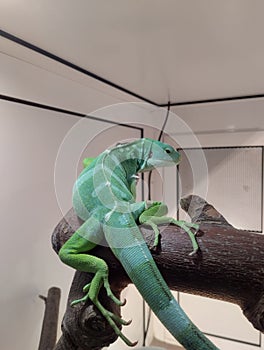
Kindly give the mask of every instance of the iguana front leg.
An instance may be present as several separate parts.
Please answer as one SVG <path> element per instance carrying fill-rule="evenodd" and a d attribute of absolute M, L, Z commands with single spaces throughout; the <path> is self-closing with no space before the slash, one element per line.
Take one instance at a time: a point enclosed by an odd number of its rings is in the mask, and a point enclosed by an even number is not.
<path fill-rule="evenodd" d="M 192 242 L 193 250 L 189 255 L 193 255 L 199 250 L 199 246 L 196 239 L 196 233 L 193 233 L 191 229 L 195 229 L 196 231 L 199 229 L 199 225 L 193 223 L 189 223 L 182 220 L 177 220 L 171 217 L 167 217 L 168 209 L 164 203 L 160 202 L 153 202 L 148 209 L 145 210 L 139 217 L 139 224 L 145 224 L 151 226 L 154 232 L 155 236 L 154 243 L 152 249 L 156 249 L 159 243 L 160 239 L 160 233 L 158 225 L 165 224 L 173 224 L 178 226 L 182 228 L 189 236 Z"/>
<path fill-rule="evenodd" d="M 77 270 L 95 274 L 91 282 L 83 287 L 83 291 L 87 294 L 82 298 L 72 301 L 72 306 L 90 299 L 109 323 L 116 333 L 127 345 L 132 346 L 136 344 L 127 339 L 117 325 L 129 325 L 132 321 L 125 321 L 105 308 L 99 301 L 98 296 L 101 288 L 105 287 L 108 297 L 112 299 L 114 303 L 120 306 L 124 305 L 126 303 L 119 300 L 113 293 L 110 287 L 108 276 L 108 266 L 104 260 L 88 254 L 87 253 L 97 245 L 94 241 L 98 242 L 103 236 L 103 232 L 99 223 L 96 218 L 91 217 L 81 226 L 61 248 L 59 252 L 59 257 L 63 262 Z"/>

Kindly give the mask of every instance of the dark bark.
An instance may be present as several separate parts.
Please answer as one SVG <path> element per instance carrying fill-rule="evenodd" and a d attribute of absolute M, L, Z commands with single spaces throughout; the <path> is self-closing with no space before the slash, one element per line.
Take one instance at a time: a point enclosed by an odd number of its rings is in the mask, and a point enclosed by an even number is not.
<path fill-rule="evenodd" d="M 193 294 L 205 296 L 238 304 L 254 327 L 263 332 L 264 328 L 263 310 L 264 306 L 263 289 L 264 283 L 264 239 L 262 235 L 247 231 L 237 229 L 231 226 L 216 209 L 197 196 L 190 196 L 181 201 L 181 207 L 190 214 L 191 220 L 200 223 L 200 230 L 197 238 L 201 250 L 194 256 L 188 255 L 192 249 L 190 240 L 185 232 L 178 227 L 172 225 L 160 227 L 162 233 L 161 248 L 159 254 L 153 254 L 154 258 L 170 289 Z M 89 302 L 85 305 L 81 305 L 74 308 L 68 306 L 66 312 L 63 323 L 63 335 L 60 342 L 65 342 L 65 347 L 56 347 L 55 350 L 64 349 L 89 350 L 100 349 L 114 341 L 116 336 L 93 305 Z M 96 247 L 92 253 L 106 260 L 109 266 L 111 279 L 111 286 L 118 296 L 122 289 L 130 282 L 121 265 L 115 258 L 109 249 L 105 247 Z M 79 226 L 81 222 L 71 210 L 61 221 L 55 229 L 53 235 L 53 246 L 56 252 Z M 88 274 L 77 272 L 69 295 L 69 302 L 82 296 L 82 288 L 92 276 Z M 141 230 L 149 247 L 154 239 L 152 229 L 144 226 Z M 102 299 L 108 309 L 119 312 L 102 291 Z"/>
<path fill-rule="evenodd" d="M 37 350 L 52 350 L 56 343 L 58 322 L 59 306 L 61 292 L 59 288 L 55 287 L 51 287 L 48 291 L 47 297 L 41 296 L 39 297 L 44 300 L 45 304 L 45 310 L 42 328 L 39 346 Z"/>

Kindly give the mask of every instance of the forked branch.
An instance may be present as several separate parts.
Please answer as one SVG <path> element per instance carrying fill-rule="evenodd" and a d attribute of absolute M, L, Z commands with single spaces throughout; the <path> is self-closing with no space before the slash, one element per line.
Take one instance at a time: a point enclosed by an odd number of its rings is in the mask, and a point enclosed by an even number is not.
<path fill-rule="evenodd" d="M 263 332 L 264 326 L 264 237 L 259 234 L 234 228 L 227 221 L 215 208 L 198 196 L 189 196 L 181 201 L 182 208 L 188 213 L 192 220 L 200 224 L 200 231 L 197 238 L 201 249 L 195 256 L 189 256 L 192 246 L 187 234 L 178 227 L 172 225 L 161 227 L 162 236 L 160 253 L 153 255 L 157 265 L 168 285 L 172 290 L 210 297 L 238 304 L 254 327 Z M 73 308 L 69 306 L 70 301 L 82 297 L 82 288 L 93 277 L 86 273 L 76 272 L 69 295 L 68 304 L 63 323 L 63 334 L 54 350 L 98 350 L 116 340 L 116 336 L 112 329 L 92 304 L 88 302 Z M 112 254 L 109 248 L 103 247 L 94 248 L 93 254 L 104 259 L 108 264 L 110 272 L 112 289 L 118 297 L 121 292 L 130 282 L 121 265 Z M 55 229 L 52 238 L 53 246 L 56 252 L 82 223 L 71 210 L 60 222 Z M 120 311 L 102 291 L 101 300 L 108 309 L 119 315 Z M 151 246 L 154 237 L 151 229 L 147 227 L 141 227 L 141 231 L 148 245 Z"/>

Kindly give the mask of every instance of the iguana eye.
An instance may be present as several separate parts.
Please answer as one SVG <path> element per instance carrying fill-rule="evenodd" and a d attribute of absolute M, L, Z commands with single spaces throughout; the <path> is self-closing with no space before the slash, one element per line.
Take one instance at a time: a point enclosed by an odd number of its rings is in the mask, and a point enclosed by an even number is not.
<path fill-rule="evenodd" d="M 171 150 L 167 148 L 166 150 L 165 148 L 165 152 L 168 154 L 172 153 L 171 152 Z"/>

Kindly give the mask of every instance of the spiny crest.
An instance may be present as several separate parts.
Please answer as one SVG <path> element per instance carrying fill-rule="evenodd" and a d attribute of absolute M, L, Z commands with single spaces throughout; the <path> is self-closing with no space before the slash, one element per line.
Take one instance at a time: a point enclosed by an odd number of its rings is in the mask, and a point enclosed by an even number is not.
<path fill-rule="evenodd" d="M 126 151 L 127 153 L 127 155 L 129 155 L 133 157 L 134 151 L 136 156 L 138 156 L 138 152 L 142 149 L 144 149 L 144 145 L 148 139 L 148 142 L 153 140 L 144 138 L 139 139 L 135 139 L 133 138 L 131 139 L 123 140 L 118 142 L 114 145 L 108 148 L 104 153 L 108 153 L 112 152 L 116 150 L 121 152 L 122 153 Z"/>

